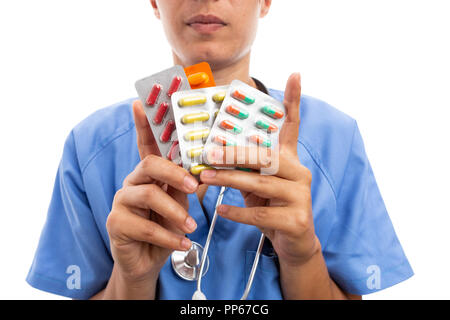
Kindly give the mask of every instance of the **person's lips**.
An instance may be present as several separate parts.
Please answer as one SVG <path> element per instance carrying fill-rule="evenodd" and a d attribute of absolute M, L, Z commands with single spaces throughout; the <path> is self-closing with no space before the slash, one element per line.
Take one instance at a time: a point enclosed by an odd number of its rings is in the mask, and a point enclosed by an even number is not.
<path fill-rule="evenodd" d="M 214 32 L 226 26 L 227 24 L 221 19 L 216 16 L 212 15 L 197 15 L 187 20 L 186 24 L 191 27 L 196 31 L 203 34 L 209 34 Z"/>

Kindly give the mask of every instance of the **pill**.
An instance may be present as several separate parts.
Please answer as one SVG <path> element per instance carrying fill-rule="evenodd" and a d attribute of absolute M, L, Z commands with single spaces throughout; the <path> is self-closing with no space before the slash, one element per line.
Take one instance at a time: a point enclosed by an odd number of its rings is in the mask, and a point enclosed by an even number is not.
<path fill-rule="evenodd" d="M 185 107 L 198 105 L 202 105 L 206 103 L 207 99 L 205 95 L 192 95 L 194 96 L 190 96 L 180 99 L 178 103 L 180 107 Z"/>
<path fill-rule="evenodd" d="M 230 139 L 220 135 L 214 137 L 214 142 L 222 146 L 236 146 L 236 142 Z"/>
<path fill-rule="evenodd" d="M 159 96 L 162 89 L 162 86 L 158 84 L 155 84 L 152 88 L 152 89 L 146 101 L 147 105 L 152 106 L 155 104 Z"/>
<path fill-rule="evenodd" d="M 210 117 L 209 113 L 205 112 L 198 112 L 200 113 L 195 113 L 187 114 L 182 117 L 181 122 L 184 124 L 190 124 L 198 122 L 203 122 L 208 121 Z"/>
<path fill-rule="evenodd" d="M 278 129 L 279 128 L 275 125 L 271 123 L 261 119 L 257 120 L 256 124 L 255 124 L 257 128 L 262 129 L 269 133 L 273 133 L 277 131 Z"/>
<path fill-rule="evenodd" d="M 187 132 L 184 136 L 185 140 L 188 141 L 192 141 L 204 139 L 208 137 L 210 130 L 209 128 L 206 128 L 198 130 L 194 130 Z"/>
<path fill-rule="evenodd" d="M 157 125 L 161 124 L 166 114 L 169 107 L 168 103 L 164 102 L 162 102 L 159 107 L 153 119 L 153 123 Z"/>
<path fill-rule="evenodd" d="M 261 145 L 265 147 L 271 148 L 271 142 L 270 140 L 259 135 L 253 135 L 251 136 L 250 137 L 250 141 L 256 144 Z"/>
<path fill-rule="evenodd" d="M 219 127 L 223 129 L 231 132 L 235 134 L 240 134 L 242 131 L 242 127 L 239 126 L 235 124 L 231 121 L 227 120 L 223 120 L 219 125 Z"/>
<path fill-rule="evenodd" d="M 183 79 L 179 76 L 175 76 L 177 77 L 174 77 L 167 93 L 168 97 L 171 97 L 173 93 L 175 93 L 179 88 L 181 84 L 182 80 Z"/>
<path fill-rule="evenodd" d="M 284 114 L 283 111 L 280 110 L 272 106 L 264 106 L 263 108 L 262 106 L 261 112 L 275 119 L 279 119 L 283 118 Z"/>
<path fill-rule="evenodd" d="M 204 72 L 200 72 L 192 74 L 188 78 L 189 84 L 193 86 L 198 85 L 209 82 L 209 76 Z"/>
<path fill-rule="evenodd" d="M 230 105 L 226 108 L 226 112 L 240 119 L 247 119 L 249 115 L 249 113 L 245 110 L 244 110 L 232 105 Z"/>
<path fill-rule="evenodd" d="M 216 110 L 214 114 L 214 120 L 216 118 L 220 110 Z"/>
<path fill-rule="evenodd" d="M 173 132 L 175 129 L 175 122 L 172 120 L 171 120 L 167 122 L 166 126 L 161 134 L 160 139 L 161 142 L 165 143 L 169 142 Z"/>
<path fill-rule="evenodd" d="M 232 97 L 246 104 L 253 104 L 255 101 L 255 99 L 251 97 L 247 96 L 243 93 L 238 90 L 236 90 L 232 93 Z"/>
<path fill-rule="evenodd" d="M 226 91 L 222 91 L 222 92 L 217 93 L 213 95 L 213 101 L 217 103 L 223 102 L 223 99 L 224 101 L 226 95 Z"/>
<path fill-rule="evenodd" d="M 179 141 L 177 140 L 175 141 L 174 141 L 167 155 L 167 159 L 171 161 L 172 161 L 177 158 L 177 157 L 179 154 Z"/>
<path fill-rule="evenodd" d="M 204 148 L 202 147 L 194 147 L 196 148 L 189 149 L 187 152 L 188 157 L 193 158 L 191 159 L 201 156 Z"/>
<path fill-rule="evenodd" d="M 202 171 L 207 170 L 213 170 L 213 168 L 209 166 L 202 164 L 200 165 L 194 166 L 190 168 L 190 172 L 194 175 L 199 175 Z"/>

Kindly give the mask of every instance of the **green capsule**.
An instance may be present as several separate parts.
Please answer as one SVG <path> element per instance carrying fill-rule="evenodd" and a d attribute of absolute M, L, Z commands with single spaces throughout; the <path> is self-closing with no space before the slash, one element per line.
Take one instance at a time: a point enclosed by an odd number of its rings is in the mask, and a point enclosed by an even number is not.
<path fill-rule="evenodd" d="M 283 118 L 284 114 L 283 111 L 280 110 L 272 106 L 264 106 L 263 108 L 262 106 L 261 112 L 275 119 L 279 119 Z"/>
<path fill-rule="evenodd" d="M 214 137 L 213 141 L 218 144 L 224 146 L 236 146 L 236 142 L 223 136 L 222 136 L 219 135 Z"/>
<path fill-rule="evenodd" d="M 224 120 L 220 122 L 219 127 L 223 129 L 224 130 L 231 132 L 235 134 L 240 134 L 242 131 L 242 127 L 239 126 L 235 124 L 229 120 Z"/>
<path fill-rule="evenodd" d="M 257 128 L 262 129 L 269 133 L 273 133 L 277 131 L 278 129 L 278 127 L 273 124 L 261 119 L 259 119 L 255 124 Z"/>
<path fill-rule="evenodd" d="M 255 143 L 255 144 L 269 148 L 272 146 L 271 142 L 270 140 L 259 135 L 253 135 L 249 137 L 251 142 Z"/>
<path fill-rule="evenodd" d="M 255 99 L 243 93 L 238 90 L 236 90 L 232 93 L 232 97 L 246 104 L 253 104 L 255 101 Z"/>
<path fill-rule="evenodd" d="M 229 105 L 226 109 L 226 112 L 240 119 L 246 119 L 249 117 L 249 113 L 245 110 L 237 107 L 233 105 Z"/>

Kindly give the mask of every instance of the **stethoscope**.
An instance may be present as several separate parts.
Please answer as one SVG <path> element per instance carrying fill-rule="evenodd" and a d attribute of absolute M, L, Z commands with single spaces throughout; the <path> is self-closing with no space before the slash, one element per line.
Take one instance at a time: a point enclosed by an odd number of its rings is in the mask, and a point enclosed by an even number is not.
<path fill-rule="evenodd" d="M 207 300 L 205 295 L 201 289 L 201 283 L 202 277 L 206 274 L 209 264 L 208 254 L 209 247 L 214 230 L 218 215 L 217 212 L 217 208 L 222 202 L 227 187 L 221 187 L 215 206 L 215 211 L 213 216 L 204 248 L 199 244 L 193 241 L 191 248 L 187 251 L 173 251 L 171 258 L 172 266 L 177 275 L 186 280 L 193 281 L 197 280 L 197 289 L 192 296 L 192 300 Z M 251 288 L 265 239 L 265 236 L 262 232 L 259 242 L 257 251 L 255 256 L 250 274 L 243 294 L 240 300 L 246 300 Z M 201 255 L 201 260 L 198 259 Z"/>
<path fill-rule="evenodd" d="M 209 264 L 208 252 L 210 243 L 217 219 L 217 207 L 221 205 L 225 192 L 227 188 L 222 186 L 216 202 L 215 209 L 204 248 L 199 244 L 192 241 L 192 247 L 187 251 L 174 251 L 171 256 L 171 262 L 175 273 L 183 279 L 190 281 L 197 281 L 197 288 L 192 297 L 192 300 L 207 300 L 205 295 L 201 289 L 201 280 L 208 270 Z M 259 242 L 257 250 L 248 280 L 242 296 L 240 300 L 246 300 L 251 289 L 254 277 L 264 243 L 265 236 L 262 232 Z M 257 79 L 253 78 L 259 89 L 268 94 L 267 88 Z"/>

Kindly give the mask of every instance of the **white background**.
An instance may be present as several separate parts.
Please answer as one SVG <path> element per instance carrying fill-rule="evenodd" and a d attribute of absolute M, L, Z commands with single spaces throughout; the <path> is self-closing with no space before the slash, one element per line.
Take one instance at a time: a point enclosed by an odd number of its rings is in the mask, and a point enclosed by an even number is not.
<path fill-rule="evenodd" d="M 450 242 L 449 170 L 450 106 L 450 61 L 448 0 L 342 0 L 286 1 L 274 0 L 270 15 L 262 20 L 253 52 L 251 74 L 273 88 L 283 89 L 288 75 L 296 70 L 302 73 L 303 93 L 323 99 L 357 120 L 380 188 L 400 240 L 416 274 L 413 278 L 394 287 L 366 297 L 366 299 L 386 299 L 449 298 Z M 59 297 L 32 289 L 25 281 L 46 215 L 57 167 L 65 139 L 72 127 L 97 109 L 136 95 L 134 88 L 135 80 L 171 66 L 171 55 L 159 22 L 153 15 L 149 1 L 85 0 L 72 1 L 50 0 L 1 0 L 0 5 L 0 139 L 1 146 L 0 257 L 0 298 L 51 299 Z"/>

